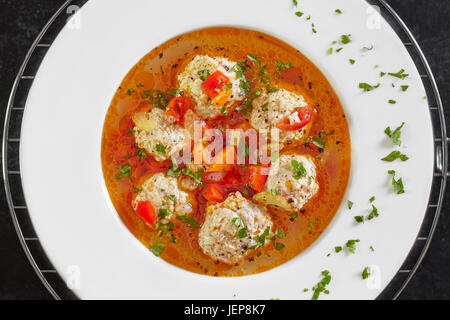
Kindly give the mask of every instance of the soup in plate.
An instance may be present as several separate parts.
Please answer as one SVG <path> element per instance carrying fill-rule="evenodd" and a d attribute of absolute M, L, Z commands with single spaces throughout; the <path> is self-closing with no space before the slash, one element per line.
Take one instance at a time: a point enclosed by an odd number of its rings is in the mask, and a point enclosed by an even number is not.
<path fill-rule="evenodd" d="M 346 117 L 336 93 L 319 69 L 298 50 L 274 37 L 260 32 L 232 27 L 215 27 L 190 32 L 171 39 L 154 49 L 139 61 L 126 76 L 116 93 L 108 110 L 104 124 L 101 153 L 104 177 L 112 203 L 126 227 L 155 255 L 174 265 L 189 271 L 212 276 L 242 276 L 269 270 L 296 257 L 316 240 L 328 225 L 340 206 L 347 184 L 351 162 L 351 145 Z"/>

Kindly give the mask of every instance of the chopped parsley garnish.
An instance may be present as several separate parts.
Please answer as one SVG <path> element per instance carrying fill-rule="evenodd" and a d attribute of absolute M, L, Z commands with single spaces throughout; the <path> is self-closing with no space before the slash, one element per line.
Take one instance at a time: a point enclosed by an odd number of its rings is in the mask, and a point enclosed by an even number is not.
<path fill-rule="evenodd" d="M 286 232 L 279 228 L 277 228 L 275 232 L 275 235 L 281 239 L 284 239 L 286 236 Z"/>
<path fill-rule="evenodd" d="M 136 154 L 139 158 L 139 162 L 142 162 L 143 159 L 147 157 L 147 153 L 144 150 L 144 149 L 139 148 L 136 153 Z M 158 147 L 157 148 L 158 150 Z"/>
<path fill-rule="evenodd" d="M 268 103 L 265 103 L 260 106 L 261 110 L 266 111 L 268 110 Z"/>
<path fill-rule="evenodd" d="M 292 220 L 298 218 L 299 214 L 298 216 L 298 213 L 294 213 L 289 215 L 290 216 Z"/>
<path fill-rule="evenodd" d="M 238 236 L 236 237 L 243 239 L 241 238 L 246 238 L 248 236 L 247 232 L 248 228 L 246 227 L 245 227 L 241 229 L 237 232 L 236 236 Z"/>
<path fill-rule="evenodd" d="M 324 139 L 323 139 L 320 137 L 313 136 L 311 140 L 312 140 L 313 144 L 317 146 L 318 148 L 323 149 L 325 148 L 325 143 Z"/>
<path fill-rule="evenodd" d="M 250 67 L 247 59 L 241 59 L 232 69 L 236 74 L 237 77 L 240 81 L 240 90 L 242 95 L 246 98 L 241 105 L 235 108 L 239 111 L 243 110 L 245 115 L 252 111 L 251 87 L 250 81 L 247 79 L 246 74 Z M 251 55 L 254 59 L 257 56 Z"/>
<path fill-rule="evenodd" d="M 260 90 L 256 90 L 258 91 L 253 92 L 252 96 L 254 99 L 258 97 L 262 94 L 262 91 Z"/>
<path fill-rule="evenodd" d="M 156 230 L 160 229 L 159 230 L 157 234 L 160 238 L 161 236 L 162 238 L 163 234 L 168 237 L 171 242 L 176 243 L 177 243 L 177 241 L 176 237 L 169 232 L 174 230 L 174 224 L 171 222 L 170 222 L 166 224 L 163 224 L 159 222 L 155 224 L 155 228 Z"/>
<path fill-rule="evenodd" d="M 364 216 L 355 216 L 354 218 L 356 222 L 360 223 L 364 223 Z"/>
<path fill-rule="evenodd" d="M 312 232 L 316 232 L 316 230 L 314 226 L 314 224 L 318 224 L 321 222 L 319 221 L 309 221 L 307 226 L 307 230 L 311 231 Z"/>
<path fill-rule="evenodd" d="M 117 176 L 116 175 L 116 180 L 119 180 L 123 178 L 127 178 L 132 179 L 132 167 L 130 164 L 126 164 L 124 165 L 119 165 L 118 168 L 119 172 Z"/>
<path fill-rule="evenodd" d="M 274 196 L 281 195 L 281 192 L 277 189 L 271 189 L 271 194 Z"/>
<path fill-rule="evenodd" d="M 268 226 L 262 234 L 253 238 L 253 240 L 257 242 L 257 244 L 249 248 L 250 249 L 256 249 L 260 247 L 264 246 L 267 237 L 268 237 L 270 230 L 270 226 Z"/>
<path fill-rule="evenodd" d="M 170 215 L 170 211 L 168 209 L 164 208 L 160 208 L 159 210 L 158 217 L 159 219 L 163 219 L 168 216 Z"/>
<path fill-rule="evenodd" d="M 342 251 L 342 247 L 340 246 L 335 246 L 334 249 L 336 253 L 340 253 L 338 252 Z"/>
<path fill-rule="evenodd" d="M 362 277 L 363 279 L 367 279 L 371 274 L 371 270 L 370 267 L 365 267 L 362 273 Z"/>
<path fill-rule="evenodd" d="M 204 171 L 202 168 L 198 168 L 197 172 L 195 173 L 190 170 L 186 168 L 180 170 L 179 167 L 178 162 L 177 164 L 176 160 L 172 157 L 171 156 L 172 166 L 167 172 L 167 175 L 171 177 L 177 178 L 181 175 L 189 176 L 190 177 L 194 179 L 196 183 L 200 186 L 203 186 L 204 184 L 202 181 L 202 179 Z"/>
<path fill-rule="evenodd" d="M 371 47 L 368 47 L 364 46 L 363 49 L 365 51 L 370 51 L 374 49 L 374 47 L 372 43 Z"/>
<path fill-rule="evenodd" d="M 286 70 L 292 68 L 293 68 L 292 63 L 288 62 L 290 61 L 283 62 L 279 60 L 275 60 L 275 63 L 277 67 L 276 71 L 278 76 L 280 76 L 281 72 L 281 71 Z"/>
<path fill-rule="evenodd" d="M 395 160 L 399 159 L 402 161 L 406 161 L 410 158 L 404 154 L 403 154 L 399 151 L 394 151 L 385 157 L 381 159 L 382 161 L 391 162 L 395 161 Z"/>
<path fill-rule="evenodd" d="M 232 83 L 227 84 L 223 85 L 222 90 L 225 91 L 232 89 L 233 86 Z"/>
<path fill-rule="evenodd" d="M 388 172 L 391 176 L 392 174 L 392 186 L 394 187 L 394 191 L 398 194 L 402 194 L 405 192 L 404 189 L 403 183 L 401 178 L 397 180 L 395 180 L 395 178 L 396 172 L 393 170 L 389 170 Z"/>
<path fill-rule="evenodd" d="M 356 247 L 356 243 L 360 242 L 360 240 L 348 240 L 346 244 L 347 249 L 348 247 L 349 252 L 352 252 L 350 253 L 355 254 Z"/>
<path fill-rule="evenodd" d="M 352 65 L 355 64 L 356 61 L 353 59 L 349 59 L 349 61 Z"/>
<path fill-rule="evenodd" d="M 321 281 L 317 283 L 316 287 L 314 289 L 313 287 L 314 293 L 312 297 L 312 300 L 318 300 L 320 293 L 324 292 L 325 293 L 330 291 L 326 290 L 326 286 L 330 283 L 331 279 L 331 275 L 330 275 L 328 270 L 325 270 L 321 273 L 323 277 Z"/>
<path fill-rule="evenodd" d="M 392 104 L 396 104 L 396 101 L 391 99 L 392 100 L 388 100 L 388 103 Z"/>
<path fill-rule="evenodd" d="M 403 69 L 402 68 L 399 72 L 395 73 L 388 73 L 388 75 L 395 77 L 396 77 L 403 80 L 404 79 L 410 75 L 403 73 L 406 71 Z"/>
<path fill-rule="evenodd" d="M 127 91 L 127 95 L 132 95 L 130 94 L 137 92 L 133 89 L 128 89 Z"/>
<path fill-rule="evenodd" d="M 306 177 L 307 173 L 307 172 L 303 165 L 298 162 L 299 161 L 293 160 L 292 159 L 291 164 L 295 172 L 294 179 L 299 180 L 302 178 L 300 177 Z"/>
<path fill-rule="evenodd" d="M 297 0 L 293 0 L 293 4 L 296 8 L 298 4 L 298 1 Z"/>
<path fill-rule="evenodd" d="M 232 219 L 232 223 L 237 227 L 239 227 L 243 225 L 241 218 L 237 217 L 236 217 Z"/>
<path fill-rule="evenodd" d="M 178 170 L 179 167 L 177 162 L 176 161 L 173 157 L 171 157 L 172 165 L 172 167 L 168 170 L 167 175 L 171 177 L 175 177 L 176 178 L 180 176 L 181 172 L 182 171 Z"/>
<path fill-rule="evenodd" d="M 135 194 L 139 193 L 144 189 L 141 188 L 133 187 L 133 193 Z"/>
<path fill-rule="evenodd" d="M 341 39 L 340 39 L 342 44 L 349 44 L 347 43 L 351 42 L 350 35 L 341 35 Z"/>
<path fill-rule="evenodd" d="M 376 198 L 374 197 L 376 196 L 372 196 L 369 200 L 370 203 L 374 202 Z"/>
<path fill-rule="evenodd" d="M 161 153 L 165 155 L 166 153 L 166 149 L 164 145 L 160 144 L 156 144 L 156 151 Z"/>
<path fill-rule="evenodd" d="M 342 11 L 340 9 L 336 9 L 335 12 L 338 14 L 342 14 Z"/>
<path fill-rule="evenodd" d="M 348 200 L 347 201 L 347 205 L 349 210 L 351 210 L 354 204 L 352 201 Z"/>
<path fill-rule="evenodd" d="M 282 71 L 288 69 L 293 68 L 292 64 L 288 61 L 284 63 L 282 61 L 278 60 L 275 61 L 276 67 L 276 72 L 279 77 Z"/>
<path fill-rule="evenodd" d="M 173 97 L 177 97 L 181 96 L 181 91 L 177 89 L 169 89 L 167 92 L 167 94 L 173 96 Z"/>
<path fill-rule="evenodd" d="M 150 247 L 150 251 L 156 256 L 160 256 L 162 252 L 163 252 L 165 248 L 165 244 L 163 243 L 157 243 L 159 242 L 155 243 Z"/>
<path fill-rule="evenodd" d="M 198 75 L 199 75 L 201 80 L 204 81 L 210 76 L 209 70 L 205 69 L 200 71 L 199 70 Z"/>
<path fill-rule="evenodd" d="M 374 218 L 379 216 L 378 211 L 378 210 L 373 204 L 372 206 L 372 210 L 371 212 L 367 218 L 368 220 L 372 220 Z"/>
<path fill-rule="evenodd" d="M 249 53 L 247 56 L 250 61 L 255 65 L 257 70 L 255 70 L 256 76 L 259 78 L 260 84 L 264 86 L 268 92 L 273 92 L 273 87 L 271 90 L 270 85 L 270 79 L 267 75 L 268 69 L 267 71 L 268 66 L 266 65 L 262 65 L 262 62 L 260 57 L 256 55 L 252 54 Z M 253 94 L 253 98 L 261 95 L 263 93 L 259 90 L 258 90 Z"/>
<path fill-rule="evenodd" d="M 300 11 L 298 11 L 295 13 L 298 17 L 302 17 L 304 13 Z"/>
<path fill-rule="evenodd" d="M 203 186 L 204 184 L 202 181 L 204 170 L 203 168 L 198 168 L 196 173 L 195 171 L 195 173 L 188 169 L 182 169 L 181 172 L 182 174 L 190 177 L 194 179 L 196 183 L 200 186 Z"/>
<path fill-rule="evenodd" d="M 226 116 L 228 115 L 228 111 L 227 113 L 225 106 L 222 106 L 220 109 L 221 114 L 222 114 Z"/>
<path fill-rule="evenodd" d="M 196 229 L 200 228 L 200 224 L 191 216 L 177 216 L 177 219 L 182 222 L 187 224 L 188 229 L 189 228 Z"/>
<path fill-rule="evenodd" d="M 377 85 L 371 85 L 367 83 L 359 83 L 359 88 L 363 89 L 366 92 L 371 91 L 379 87 L 382 84 L 378 83 Z"/>
<path fill-rule="evenodd" d="M 407 91 L 409 87 L 408 85 L 402 85 L 401 88 L 403 92 Z"/>
<path fill-rule="evenodd" d="M 284 244 L 277 242 L 275 245 L 275 249 L 278 250 L 280 250 L 284 248 L 285 246 Z"/>
<path fill-rule="evenodd" d="M 143 99 L 148 99 L 150 104 L 161 109 L 166 110 L 167 106 L 170 101 L 170 99 L 167 94 L 159 90 L 154 89 L 152 90 L 148 90 L 141 93 L 142 100 Z"/>
<path fill-rule="evenodd" d="M 384 132 L 385 132 L 386 135 L 393 140 L 394 145 L 396 145 L 400 146 L 401 144 L 401 130 L 405 124 L 405 122 L 404 122 L 392 132 L 390 128 L 391 127 L 387 127 Z"/>

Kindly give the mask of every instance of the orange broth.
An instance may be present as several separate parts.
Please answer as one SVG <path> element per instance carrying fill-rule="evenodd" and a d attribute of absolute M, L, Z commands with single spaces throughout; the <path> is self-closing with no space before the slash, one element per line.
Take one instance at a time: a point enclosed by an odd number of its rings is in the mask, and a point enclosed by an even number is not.
<path fill-rule="evenodd" d="M 164 242 L 166 247 L 160 257 L 171 264 L 193 272 L 215 276 L 238 276 L 263 272 L 284 263 L 298 255 L 317 239 L 333 218 L 342 200 L 347 184 L 351 162 L 351 145 L 346 118 L 338 98 L 324 75 L 304 56 L 297 50 L 276 38 L 259 32 L 229 27 L 218 27 L 198 30 L 178 36 L 155 48 L 138 62 L 126 76 L 114 97 L 105 119 L 102 144 L 102 160 L 104 176 L 111 200 L 125 225 L 147 248 L 155 242 Z M 319 193 L 305 205 L 295 218 L 269 207 L 274 225 L 286 231 L 286 236 L 281 242 L 286 246 L 281 250 L 276 250 L 272 240 L 266 246 L 250 252 L 237 266 L 215 261 L 201 252 L 198 242 L 199 229 L 189 229 L 186 224 L 176 220 L 174 234 L 178 240 L 176 244 L 157 236 L 156 231 L 147 225 L 133 210 L 131 204 L 134 188 L 138 188 L 144 179 L 157 172 L 165 172 L 172 166 L 171 161 L 157 162 L 150 155 L 139 161 L 134 138 L 128 131 L 132 126 L 131 115 L 139 109 L 150 107 L 138 94 L 144 90 L 158 89 L 164 92 L 177 87 L 177 76 L 196 55 L 208 55 L 212 57 L 224 57 L 235 62 L 244 58 L 250 53 L 258 55 L 274 74 L 276 60 L 291 62 L 293 67 L 282 71 L 279 78 L 273 76 L 276 86 L 304 96 L 305 100 L 317 110 L 309 136 L 320 136 L 326 143 L 324 150 L 317 148 L 312 143 L 292 144 L 281 150 L 281 154 L 309 154 L 314 158 L 319 186 Z M 206 201 L 201 197 L 199 188 L 190 194 L 195 210 L 194 217 L 199 223 L 203 223 Z M 119 165 L 132 164 L 132 179 L 116 179 Z"/>

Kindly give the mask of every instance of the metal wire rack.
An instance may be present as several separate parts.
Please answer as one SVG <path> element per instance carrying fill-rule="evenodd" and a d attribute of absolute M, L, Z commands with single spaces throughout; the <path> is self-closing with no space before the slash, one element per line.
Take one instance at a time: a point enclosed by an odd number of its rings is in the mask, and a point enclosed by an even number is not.
<path fill-rule="evenodd" d="M 12 88 L 6 111 L 2 144 L 3 168 L 3 177 L 6 196 L 13 223 L 22 246 L 27 257 L 34 270 L 44 285 L 55 299 L 77 299 L 76 295 L 68 288 L 47 257 L 33 228 L 27 208 L 21 184 L 19 161 L 20 129 L 27 96 L 35 75 L 42 60 L 51 44 L 59 32 L 66 23 L 69 15 L 86 3 L 88 0 L 67 0 L 56 12 L 46 24 L 33 43 L 26 56 L 19 70 Z M 366 0 L 370 4 L 378 6 L 382 15 L 397 33 L 412 57 L 417 67 L 426 90 L 429 109 L 433 123 L 434 137 L 435 167 L 431 194 L 426 214 L 420 231 L 413 247 L 403 265 L 386 289 L 379 295 L 378 299 L 397 299 L 408 284 L 419 267 L 430 245 L 439 217 L 443 204 L 448 173 L 448 141 L 443 106 L 433 74 L 418 44 L 405 24 L 385 0 Z"/>

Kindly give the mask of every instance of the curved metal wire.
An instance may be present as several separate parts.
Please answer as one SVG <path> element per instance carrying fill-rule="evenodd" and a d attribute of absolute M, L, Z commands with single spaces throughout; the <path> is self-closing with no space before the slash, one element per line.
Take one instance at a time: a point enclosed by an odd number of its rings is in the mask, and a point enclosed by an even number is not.
<path fill-rule="evenodd" d="M 47 23 L 34 41 L 25 58 L 19 70 L 13 85 L 6 111 L 4 126 L 2 147 L 3 161 L 2 165 L 5 191 L 7 200 L 13 223 L 23 249 L 29 261 L 37 275 L 54 299 L 61 300 L 60 296 L 44 276 L 30 250 L 25 239 L 18 219 L 11 192 L 11 187 L 9 176 L 13 172 L 8 170 L 8 141 L 17 139 L 9 139 L 9 133 L 11 113 L 19 84 L 24 78 L 24 71 L 29 62 L 31 57 L 38 46 L 44 35 L 57 18 L 73 1 L 67 0 L 55 13 Z M 397 299 L 413 277 L 421 263 L 429 247 L 434 234 L 442 207 L 445 193 L 448 165 L 447 145 L 448 141 L 446 130 L 444 113 L 442 103 L 434 77 L 425 57 L 415 39 L 405 24 L 393 9 L 387 4 L 385 0 L 377 0 L 392 16 L 406 34 L 417 52 L 425 69 L 436 99 L 437 109 L 439 113 L 441 134 L 440 146 L 442 151 L 440 155 L 436 154 L 440 162 L 437 167 L 443 173 L 439 176 L 435 176 L 434 184 L 440 177 L 440 190 L 437 204 L 432 206 L 436 209 L 434 215 L 432 224 L 425 244 L 413 268 L 409 271 L 406 279 L 394 295 L 392 299 Z M 15 174 L 21 174 L 18 170 Z"/>
<path fill-rule="evenodd" d="M 9 180 L 8 159 L 7 145 L 9 136 L 9 128 L 11 113 L 18 86 L 21 80 L 26 67 L 35 49 L 50 26 L 67 6 L 71 3 L 71 0 L 67 0 L 55 13 L 46 24 L 36 38 L 28 51 L 15 79 L 11 93 L 9 98 L 5 116 L 2 147 L 2 152 L 3 160 L 2 165 L 4 184 L 8 205 L 16 232 L 17 232 L 21 245 L 29 261 L 37 275 L 54 299 L 60 300 L 59 296 L 49 283 L 42 273 L 30 251 L 21 230 L 17 217 L 12 197 Z"/>
<path fill-rule="evenodd" d="M 441 129 L 441 145 L 442 151 L 440 155 L 436 153 L 436 157 L 442 156 L 441 166 L 442 165 L 441 174 L 441 183 L 440 192 L 435 213 L 428 237 L 418 259 L 409 273 L 406 279 L 393 297 L 394 301 L 398 298 L 407 286 L 417 271 L 425 256 L 428 250 L 435 232 L 443 204 L 448 173 L 448 140 L 447 136 L 444 112 L 442 102 L 434 76 L 428 63 L 420 47 L 409 29 L 399 16 L 385 0 L 378 0 L 392 16 L 406 34 L 418 54 L 425 69 L 434 93 L 439 114 Z"/>

